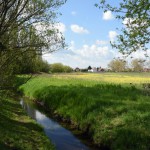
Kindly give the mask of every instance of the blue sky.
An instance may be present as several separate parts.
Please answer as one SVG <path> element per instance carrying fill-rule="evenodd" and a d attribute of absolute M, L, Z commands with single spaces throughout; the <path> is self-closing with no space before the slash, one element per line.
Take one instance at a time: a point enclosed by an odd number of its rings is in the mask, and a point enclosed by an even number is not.
<path fill-rule="evenodd" d="M 120 28 L 124 25 L 120 21 L 116 20 L 114 14 L 109 11 L 105 13 L 101 10 L 95 7 L 94 4 L 99 2 L 99 0 L 83 0 L 79 1 L 75 0 L 68 0 L 59 10 L 63 15 L 58 17 L 59 24 L 58 28 L 63 34 L 66 40 L 68 47 L 66 50 L 61 50 L 51 54 L 47 54 L 42 57 L 47 60 L 50 64 L 58 62 L 65 64 L 63 65 L 68 65 L 74 68 L 76 67 L 83 68 L 87 68 L 89 65 L 93 67 L 107 67 L 108 63 L 115 57 L 121 56 L 116 50 L 111 48 L 110 41 L 116 41 L 116 35 L 120 32 L 115 29 Z M 112 1 L 108 0 L 111 4 L 116 5 L 118 1 Z M 141 56 L 141 53 L 136 53 L 137 57 Z"/>

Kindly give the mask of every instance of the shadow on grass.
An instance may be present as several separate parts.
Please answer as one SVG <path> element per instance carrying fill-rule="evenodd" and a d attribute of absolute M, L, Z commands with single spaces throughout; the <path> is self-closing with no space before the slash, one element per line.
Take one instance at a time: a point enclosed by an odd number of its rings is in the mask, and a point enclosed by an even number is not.
<path fill-rule="evenodd" d="M 100 85 L 96 85 L 92 87 L 88 87 L 79 85 L 75 86 L 71 85 L 65 86 L 47 86 L 42 89 L 36 91 L 33 96 L 34 98 L 44 102 L 45 106 L 50 109 L 57 113 L 65 118 L 70 118 L 71 122 L 85 132 L 89 132 L 92 137 L 97 144 L 101 146 L 102 145 L 110 146 L 110 148 L 115 149 L 149 149 L 150 147 L 149 141 L 150 139 L 150 122 L 148 118 L 150 118 L 150 101 L 148 101 L 149 97 L 145 96 L 141 91 L 133 86 L 129 87 L 122 87 L 121 85 L 105 84 Z"/>
<path fill-rule="evenodd" d="M 17 101 L 11 98 L 3 100 L 0 106 L 0 149 L 5 150 L 9 149 L 13 150 L 26 149 L 32 150 L 30 149 L 38 149 L 42 147 L 45 148 L 49 149 L 53 149 L 53 148 L 49 141 L 45 136 L 43 132 L 43 129 L 38 125 L 31 119 L 26 115 L 24 111 L 18 103 Z"/>

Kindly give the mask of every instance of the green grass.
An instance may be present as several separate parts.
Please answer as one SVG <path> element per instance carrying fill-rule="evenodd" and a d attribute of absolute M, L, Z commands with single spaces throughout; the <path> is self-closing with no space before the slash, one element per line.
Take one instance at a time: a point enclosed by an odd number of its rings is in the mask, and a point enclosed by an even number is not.
<path fill-rule="evenodd" d="M 68 75 L 57 75 L 53 76 L 40 76 L 31 80 L 24 85 L 20 88 L 26 96 L 43 101 L 46 107 L 65 118 L 70 119 L 72 124 L 84 132 L 88 132 L 96 145 L 103 146 L 107 146 L 112 149 L 119 149 L 124 150 L 129 149 L 134 150 L 145 150 L 150 149 L 150 97 L 142 90 L 140 86 L 131 85 L 127 82 L 120 84 L 110 83 L 99 80 L 101 79 L 95 80 L 89 78 L 91 77 L 81 78 L 77 75 L 75 75 L 68 77 Z M 130 75 L 130 77 L 135 78 L 135 76 Z M 140 78 L 140 75 L 137 77 Z M 106 79 L 107 81 L 110 79 Z M 84 75 L 88 76 L 87 74 Z"/>
<path fill-rule="evenodd" d="M 3 98 L 1 94 L 0 103 L 0 150 L 46 150 L 52 150 L 55 148 L 54 147 L 50 142 L 49 140 L 45 135 L 41 126 L 40 126 L 33 120 L 29 117 L 27 115 L 22 108 L 18 100 L 13 98 L 14 97 L 5 97 Z"/>

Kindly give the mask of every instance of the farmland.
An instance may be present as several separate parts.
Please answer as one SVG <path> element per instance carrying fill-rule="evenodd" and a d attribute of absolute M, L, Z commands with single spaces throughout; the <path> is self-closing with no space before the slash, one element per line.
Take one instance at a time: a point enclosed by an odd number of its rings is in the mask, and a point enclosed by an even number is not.
<path fill-rule="evenodd" d="M 66 119 L 69 123 L 73 125 L 80 130 L 89 135 L 95 144 L 101 147 L 108 147 L 112 149 L 149 149 L 150 147 L 149 141 L 150 141 L 150 111 L 149 89 L 143 89 L 143 83 L 150 84 L 150 73 L 118 73 L 86 74 L 75 73 L 77 74 L 60 74 L 48 75 L 48 74 L 37 76 L 30 80 L 25 84 L 20 87 L 20 89 L 24 94 L 24 95 L 37 100 L 43 102 L 46 107 L 54 113 Z"/>

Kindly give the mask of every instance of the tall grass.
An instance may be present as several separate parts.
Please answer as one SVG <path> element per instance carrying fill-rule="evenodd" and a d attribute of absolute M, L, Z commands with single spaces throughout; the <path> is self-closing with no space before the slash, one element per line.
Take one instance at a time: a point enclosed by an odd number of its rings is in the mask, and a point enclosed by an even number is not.
<path fill-rule="evenodd" d="M 1 94 L 0 101 L 0 150 L 34 150 L 32 149 L 39 150 L 53 150 L 55 149 L 51 142 L 49 140 L 45 135 L 43 130 L 41 126 L 39 125 L 33 120 L 29 117 L 27 115 L 23 109 L 22 108 L 17 99 L 14 99 L 14 95 L 12 96 L 11 97 L 9 92 L 9 97 Z M 4 94 L 4 90 L 3 93 Z"/>
<path fill-rule="evenodd" d="M 70 120 L 72 124 L 84 132 L 88 132 L 94 142 L 100 146 L 106 146 L 112 149 L 134 149 L 138 150 L 145 149 L 145 150 L 150 149 L 150 103 L 149 96 L 145 95 L 145 93 L 133 85 L 128 84 L 126 86 L 118 84 L 108 83 L 97 81 L 73 78 L 66 78 L 66 76 L 58 76 L 54 77 L 38 77 L 31 80 L 24 85 L 20 88 L 26 96 L 39 100 L 44 102 L 45 106 L 54 112 L 62 116 L 68 120 Z"/>

